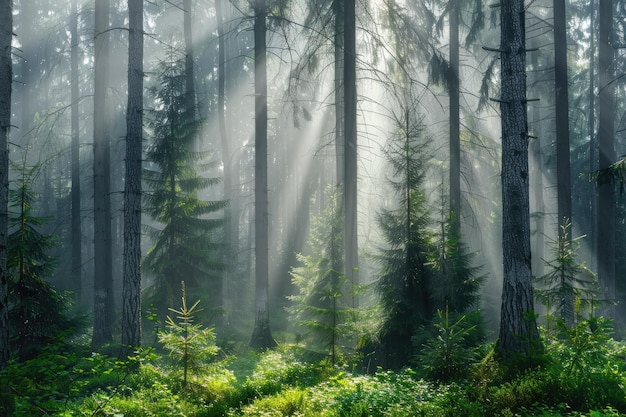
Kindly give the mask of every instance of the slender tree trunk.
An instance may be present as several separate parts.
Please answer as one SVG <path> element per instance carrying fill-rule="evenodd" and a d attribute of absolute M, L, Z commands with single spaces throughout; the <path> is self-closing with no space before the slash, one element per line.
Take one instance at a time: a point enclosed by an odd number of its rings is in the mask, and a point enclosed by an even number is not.
<path fill-rule="evenodd" d="M 266 21 L 267 11 L 266 0 L 256 0 L 254 32 L 255 44 L 255 182 L 255 277 L 255 323 L 250 345 L 255 348 L 273 348 L 276 344 L 271 334 L 269 312 L 269 273 L 268 198 L 268 140 L 267 128 L 268 124 L 267 107 L 266 29 Z"/>
<path fill-rule="evenodd" d="M 533 185 L 531 188 L 533 190 L 534 204 L 533 210 L 534 214 L 535 232 L 531 243 L 532 263 L 533 276 L 544 276 L 545 228 L 545 212 L 543 170 L 543 153 L 541 150 L 541 140 L 542 134 L 537 130 L 540 125 L 541 111 L 538 106 L 533 106 L 531 125 L 535 139 L 531 140 L 529 148 L 532 156 L 530 163 L 530 175 Z M 533 87 L 539 82 L 541 71 L 538 58 L 539 54 L 535 53 L 531 54 L 534 77 Z"/>
<path fill-rule="evenodd" d="M 132 350 L 125 347 L 135 347 L 141 344 L 141 238 L 142 148 L 143 110 L 143 0 L 128 0 L 129 20 L 129 40 L 127 126 L 125 168 L 124 237 L 122 328 L 122 346 L 129 350 L 126 354 L 132 354 Z"/>
<path fill-rule="evenodd" d="M 184 25 L 185 53 L 185 80 L 186 102 L 187 112 L 193 112 L 194 116 L 195 117 L 191 118 L 195 120 L 196 106 L 196 96 L 194 80 L 194 53 L 192 31 L 192 0 L 183 0 L 184 18 L 183 27 Z"/>
<path fill-rule="evenodd" d="M 595 71 L 596 61 L 596 39 L 595 35 L 596 27 L 596 21 L 595 17 L 596 11 L 596 4 L 595 0 L 590 0 L 589 10 L 590 22 L 590 44 L 589 49 L 590 53 L 589 64 L 589 90 L 588 121 L 589 149 L 589 172 L 595 172 L 598 167 L 597 138 L 596 135 L 596 118 L 595 114 L 596 106 L 595 79 L 596 75 Z M 589 196 L 591 196 L 589 203 L 590 235 L 591 253 L 596 253 L 597 239 L 597 203 L 598 199 L 597 190 L 594 184 L 590 181 L 589 186 Z M 589 266 L 591 270 L 597 271 L 597 267 L 596 263 L 597 257 L 592 257 Z"/>
<path fill-rule="evenodd" d="M 572 221 L 571 180 L 570 155 L 569 108 L 567 51 L 566 17 L 565 0 L 553 0 L 554 26 L 555 70 L 555 115 L 556 130 L 557 200 L 558 226 L 564 225 Z M 562 318 L 572 325 L 574 320 L 573 299 L 571 295 L 566 295 L 563 305 L 568 307 L 562 313 Z M 564 238 L 563 234 L 568 232 L 564 228 L 558 227 L 559 242 Z M 568 233 L 567 237 L 570 241 L 572 235 Z"/>
<path fill-rule="evenodd" d="M 222 159 L 224 170 L 224 200 L 231 202 L 232 180 L 232 163 L 230 145 L 230 140 L 228 136 L 226 123 L 225 80 L 226 75 L 225 66 L 226 65 L 224 23 L 222 0 L 215 0 L 215 6 L 217 23 L 218 39 L 218 120 L 220 136 L 222 147 Z M 226 269 L 223 277 L 219 279 L 218 284 L 215 290 L 214 305 L 218 315 L 216 319 L 217 324 L 222 324 L 224 317 L 225 294 L 224 293 L 225 283 L 229 281 L 229 264 L 236 265 L 232 258 L 235 252 L 233 246 L 231 227 L 233 221 L 230 205 L 224 211 L 224 262 Z"/>
<path fill-rule="evenodd" d="M 563 224 L 565 219 L 571 221 L 572 212 L 571 195 L 570 145 L 569 124 L 569 117 L 567 54 L 565 0 L 554 0 L 553 4 L 554 16 L 555 60 L 555 98 L 557 169 L 558 224 Z"/>
<path fill-rule="evenodd" d="M 607 169 L 616 160 L 615 151 L 615 128 L 614 124 L 615 98 L 614 68 L 615 52 L 612 45 L 613 23 L 613 0 L 599 0 L 599 7 L 599 96 L 599 123 L 598 128 L 599 170 Z M 615 300 L 615 199 L 614 186 L 610 184 L 599 185 L 598 209 L 597 244 L 597 257 L 598 277 L 606 291 L 605 298 Z"/>
<path fill-rule="evenodd" d="M 449 140 L 450 152 L 449 182 L 450 192 L 450 210 L 454 216 L 452 225 L 457 231 L 460 226 L 461 204 L 461 179 L 460 166 L 461 162 L 460 135 L 460 91 L 459 68 L 459 17 L 460 11 L 459 0 L 452 0 L 449 13 L 450 37 L 450 57 L 449 78 L 448 82 L 449 88 L 450 136 Z"/>
<path fill-rule="evenodd" d="M 11 102 L 13 73 L 12 72 L 12 56 L 13 6 L 12 0 L 0 0 L 0 370 L 5 366 L 9 358 L 10 351 L 9 347 L 8 302 L 7 244 L 8 234 L 8 177 L 9 159 L 8 146 L 11 121 Z"/>
<path fill-rule="evenodd" d="M 22 44 L 21 75 L 21 84 L 22 88 L 21 107 L 20 138 L 18 143 L 22 146 L 28 146 L 33 138 L 33 124 L 34 118 L 33 105 L 36 101 L 36 85 L 39 77 L 35 74 L 40 70 L 37 64 L 39 46 L 34 35 L 35 30 L 24 30 L 20 35 L 20 40 Z M 22 18 L 22 25 L 33 25 L 37 20 L 37 5 L 30 1 L 21 3 L 20 17 Z"/>
<path fill-rule="evenodd" d="M 336 184 L 342 191 L 344 183 L 344 118 L 344 71 L 343 67 L 344 63 L 344 27 L 345 21 L 344 0 L 334 0 L 335 25 L 334 32 L 334 69 L 335 125 L 336 175 Z"/>
<path fill-rule="evenodd" d="M 357 207 L 357 103 L 356 80 L 356 13 L 355 0 L 346 0 L 344 14 L 344 101 L 344 187 L 343 191 L 344 211 L 344 272 L 346 277 L 351 280 L 353 284 L 358 284 L 358 250 Z"/>
<path fill-rule="evenodd" d="M 497 351 L 502 358 L 507 359 L 518 357 L 523 361 L 529 362 L 538 347 L 538 334 L 534 314 L 530 243 L 528 148 L 526 82 L 525 17 L 524 0 L 512 0 L 500 3 L 501 13 L 501 83 L 502 163 L 503 257 L 503 286 L 500 331 Z"/>
<path fill-rule="evenodd" d="M 82 299 L 82 241 L 81 218 L 81 197 L 80 174 L 80 154 L 79 87 L 78 54 L 78 47 L 79 43 L 78 32 L 78 13 L 77 0 L 72 0 L 71 5 L 71 55 L 70 59 L 71 85 L 71 199 L 71 279 L 72 285 L 71 287 L 75 294 L 75 298 L 79 304 Z"/>
<path fill-rule="evenodd" d="M 95 34 L 94 119 L 94 230 L 95 239 L 94 244 L 94 324 L 92 340 L 92 345 L 97 346 L 112 341 L 113 303 L 112 278 L 111 225 L 110 200 L 110 151 L 106 99 L 108 82 L 109 28 L 109 0 L 96 0 L 95 17 Z"/>

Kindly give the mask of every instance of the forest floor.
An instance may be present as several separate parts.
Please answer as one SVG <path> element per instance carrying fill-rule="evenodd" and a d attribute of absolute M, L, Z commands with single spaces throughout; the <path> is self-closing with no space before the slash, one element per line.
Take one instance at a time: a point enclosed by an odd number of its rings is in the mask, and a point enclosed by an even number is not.
<path fill-rule="evenodd" d="M 275 417 L 284 416 L 313 417 L 440 416 L 444 417 L 513 416 L 626 416 L 626 381 L 622 343 L 612 341 L 603 347 L 590 345 L 576 358 L 562 353 L 560 365 L 554 362 L 510 376 L 487 353 L 474 365 L 466 378 L 444 383 L 425 379 L 419 371 L 409 368 L 394 372 L 381 370 L 370 374 L 359 373 L 355 364 L 330 365 L 327 360 L 309 362 L 300 347 L 288 345 L 264 352 L 257 352 L 241 347 L 215 357 L 211 363 L 188 367 L 186 383 L 183 364 L 173 356 L 150 349 L 141 351 L 134 357 L 121 361 L 112 356 L 93 352 L 87 347 L 59 343 L 48 345 L 35 359 L 11 364 L 0 373 L 0 415 L 21 416 L 252 416 Z"/>

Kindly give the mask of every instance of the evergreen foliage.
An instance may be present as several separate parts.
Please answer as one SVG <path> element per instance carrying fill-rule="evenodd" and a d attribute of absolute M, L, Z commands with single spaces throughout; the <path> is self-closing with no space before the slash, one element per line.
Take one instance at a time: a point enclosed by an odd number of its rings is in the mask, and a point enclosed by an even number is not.
<path fill-rule="evenodd" d="M 220 179 L 203 177 L 199 174 L 214 165 L 208 161 L 209 153 L 192 151 L 194 139 L 200 132 L 202 121 L 194 119 L 194 112 L 189 112 L 186 106 L 184 56 L 171 48 L 165 60 L 159 64 L 157 82 L 149 91 L 154 99 L 154 107 L 150 112 L 148 124 L 152 131 L 153 140 L 147 151 L 148 164 L 143 176 L 148 187 L 145 211 L 159 224 L 148 228 L 154 244 L 146 256 L 144 266 L 154 274 L 154 282 L 147 292 L 150 300 L 164 316 L 168 306 L 173 304 L 174 292 L 183 276 L 191 293 L 200 298 L 206 293 L 211 279 L 220 279 L 219 272 L 222 268 L 219 258 L 216 235 L 223 224 L 217 213 L 227 205 L 225 201 L 204 201 L 198 196 L 199 192 L 219 183 Z"/>
<path fill-rule="evenodd" d="M 465 313 L 476 309 L 480 300 L 480 289 L 485 279 L 485 275 L 480 275 L 481 267 L 475 265 L 475 254 L 469 251 L 468 247 L 461 239 L 461 233 L 459 227 L 454 227 L 454 222 L 459 221 L 454 218 L 455 214 L 451 213 L 440 221 L 440 232 L 436 244 L 436 252 L 432 262 L 434 273 L 432 289 L 432 298 L 438 310 L 448 309 L 453 312 L 460 313 Z M 442 215 L 445 216 L 445 210 L 442 210 Z"/>
<path fill-rule="evenodd" d="M 185 282 L 181 283 L 182 289 L 181 306 L 179 311 L 172 308 L 168 309 L 175 314 L 176 321 L 168 315 L 166 321 L 167 330 L 159 333 L 159 341 L 164 344 L 166 349 L 170 351 L 170 356 L 182 363 L 183 371 L 183 388 L 187 385 L 189 370 L 198 370 L 201 364 L 205 364 L 217 354 L 218 348 L 215 343 L 215 335 L 212 328 L 204 328 L 199 323 L 194 323 L 196 314 L 202 310 L 196 308 L 201 301 L 197 301 L 190 307 L 187 306 L 187 299 L 185 287 Z"/>
<path fill-rule="evenodd" d="M 429 379 L 439 381 L 451 381 L 467 377 L 470 367 L 476 357 L 476 349 L 468 346 L 468 340 L 474 337 L 473 333 L 477 331 L 477 327 L 470 324 L 465 315 L 455 319 L 454 314 L 450 315 L 450 311 L 447 307 L 444 312 L 438 309 L 436 321 L 433 325 L 436 331 L 435 335 L 429 338 L 424 345 L 419 358 L 419 362 L 422 366 L 425 374 Z"/>
<path fill-rule="evenodd" d="M 560 225 L 561 231 L 558 238 L 549 242 L 551 247 L 552 259 L 545 261 L 547 273 L 535 279 L 535 294 L 538 301 L 545 305 L 549 313 L 554 309 L 559 318 L 563 319 L 570 325 L 574 323 L 575 315 L 574 305 L 576 300 L 588 303 L 588 307 L 593 308 L 593 303 L 598 301 L 593 299 L 598 292 L 598 287 L 596 275 L 586 267 L 585 263 L 578 262 L 577 255 L 583 236 L 572 239 L 570 238 L 571 222 L 565 218 L 563 224 Z"/>
<path fill-rule="evenodd" d="M 434 276 L 434 270 L 429 265 L 432 250 L 433 232 L 428 228 L 430 221 L 426 198 L 423 188 L 423 181 L 425 173 L 426 142 L 421 121 L 415 114 L 407 109 L 397 125 L 396 136 L 390 140 L 386 154 L 391 170 L 390 185 L 399 201 L 396 209 L 381 209 L 377 219 L 387 245 L 375 258 L 380 266 L 380 277 L 378 283 L 380 306 L 385 315 L 380 341 L 385 351 L 387 365 L 392 368 L 403 366 L 413 353 L 411 338 L 420 328 L 428 322 L 435 312 L 430 286 Z"/>
<path fill-rule="evenodd" d="M 321 216 L 313 221 L 313 226 L 308 240 L 312 251 L 311 255 L 298 254 L 297 258 L 302 266 L 292 268 L 292 282 L 298 293 L 288 298 L 295 304 L 288 309 L 297 325 L 305 329 L 304 338 L 307 348 L 316 353 L 329 357 L 332 364 L 335 364 L 340 353 L 341 340 L 347 336 L 346 323 L 351 311 L 343 293 L 347 288 L 345 276 L 341 274 L 342 256 L 342 217 L 340 208 L 337 202 L 337 196 L 334 192 L 330 196 L 328 205 Z"/>
<path fill-rule="evenodd" d="M 51 219 L 47 217 L 38 217 L 34 212 L 33 206 L 38 197 L 31 188 L 34 179 L 39 171 L 39 166 L 28 167 L 13 165 L 19 176 L 15 182 L 16 187 L 9 190 L 10 211 L 9 216 L 8 256 L 7 265 L 9 269 L 9 327 L 12 349 L 20 360 L 31 359 L 48 342 L 55 338 L 66 336 L 76 330 L 80 323 L 79 319 L 71 316 L 72 299 L 70 295 L 58 290 L 44 280 L 53 274 L 58 262 L 49 252 L 58 244 L 58 236 L 40 231 Z"/>

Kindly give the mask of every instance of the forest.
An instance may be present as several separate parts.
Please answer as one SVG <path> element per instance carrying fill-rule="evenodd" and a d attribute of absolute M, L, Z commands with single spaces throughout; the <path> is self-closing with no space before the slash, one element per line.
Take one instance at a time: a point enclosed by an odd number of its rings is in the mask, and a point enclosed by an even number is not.
<path fill-rule="evenodd" d="M 626 221 L 626 83 L 626 3 L 618 0 L 103 0 L 0 0 L 0 416 L 184 416 L 333 417 L 626 416 L 626 279 Z"/>

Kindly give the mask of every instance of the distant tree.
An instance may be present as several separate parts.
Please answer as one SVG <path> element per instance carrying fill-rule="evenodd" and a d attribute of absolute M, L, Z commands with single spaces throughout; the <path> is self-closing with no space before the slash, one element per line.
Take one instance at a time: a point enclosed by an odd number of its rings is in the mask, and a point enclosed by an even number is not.
<path fill-rule="evenodd" d="M 501 95 L 499 99 L 501 114 L 502 148 L 502 179 L 503 287 L 500 328 L 497 351 L 502 359 L 520 359 L 520 366 L 527 366 L 540 347 L 534 312 L 530 246 L 529 188 L 527 112 L 526 85 L 525 9 L 523 0 L 513 0 L 500 3 L 501 35 L 500 49 L 501 61 Z"/>
<path fill-rule="evenodd" d="M 183 0 L 183 11 L 184 15 L 183 22 L 183 27 L 185 46 L 185 80 L 186 102 L 187 111 L 195 114 L 197 108 L 196 101 L 196 96 L 194 74 L 194 54 L 192 30 L 192 18 L 193 14 L 192 5 L 192 0 Z"/>
<path fill-rule="evenodd" d="M 616 160 L 615 141 L 615 90 L 614 69 L 615 51 L 613 43 L 613 12 L 614 2 L 610 0 L 599 0 L 598 72 L 599 76 L 598 95 L 598 138 L 599 164 L 598 169 L 602 172 L 607 171 Z M 599 279 L 606 292 L 605 296 L 610 299 L 615 299 L 615 215 L 616 211 L 615 188 L 612 184 L 600 182 L 598 188 L 596 249 L 598 274 Z"/>
<path fill-rule="evenodd" d="M 9 304 L 8 299 L 8 274 L 7 270 L 8 230 L 8 180 L 9 158 L 8 147 L 11 122 L 11 98 L 13 77 L 12 64 L 13 6 L 12 0 L 0 0 L 0 7 L 0 370 L 7 363 L 10 353 L 8 315 Z"/>
<path fill-rule="evenodd" d="M 555 112 L 556 136 L 557 190 L 558 222 L 561 223 L 572 219 L 572 191 L 570 161 L 569 94 L 569 85 L 567 58 L 568 49 L 567 44 L 567 31 L 566 4 L 565 0 L 553 0 L 554 26 L 555 79 Z M 559 233 L 564 232 L 563 228 L 559 228 Z"/>
<path fill-rule="evenodd" d="M 184 70 L 185 58 L 171 48 L 157 69 L 157 82 L 148 89 L 154 99 L 154 107 L 150 112 L 148 123 L 153 132 L 153 138 L 146 155 L 148 162 L 143 176 L 147 186 L 145 211 L 159 224 L 148 229 L 154 244 L 148 252 L 144 261 L 145 268 L 154 274 L 154 283 L 147 291 L 148 301 L 153 302 L 163 317 L 172 304 L 179 281 L 184 277 L 189 291 L 194 295 L 205 294 L 211 287 L 211 281 L 217 279 L 223 266 L 218 259 L 218 248 L 215 237 L 223 223 L 218 214 L 227 204 L 223 201 L 204 201 L 198 198 L 198 192 L 219 183 L 220 179 L 199 176 L 199 170 L 209 169 L 213 164 L 208 160 L 209 154 L 205 152 L 195 152 L 190 148 L 202 122 L 186 111 L 185 74 Z"/>
<path fill-rule="evenodd" d="M 385 208 L 380 210 L 377 217 L 386 245 L 375 258 L 380 267 L 379 280 L 377 285 L 381 308 L 385 316 L 381 329 L 380 340 L 388 368 L 396 368 L 406 365 L 413 351 L 412 338 L 419 329 L 429 321 L 435 312 L 431 291 L 433 271 L 429 264 L 431 260 L 433 234 L 429 229 L 430 219 L 423 185 L 426 169 L 424 164 L 428 154 L 424 130 L 421 120 L 412 106 L 405 106 L 396 119 L 396 133 L 389 142 L 386 154 L 391 170 L 389 182 L 398 200 L 397 208 Z"/>
<path fill-rule="evenodd" d="M 342 217 L 336 193 L 330 195 L 328 204 L 321 216 L 315 219 L 309 237 L 310 255 L 298 255 L 298 260 L 303 265 L 291 268 L 292 281 L 297 291 L 295 295 L 289 297 L 293 304 L 289 309 L 296 324 L 304 329 L 304 340 L 310 350 L 321 355 L 328 355 L 332 364 L 337 362 L 340 351 L 340 339 L 345 336 L 347 316 L 351 311 L 343 292 L 349 287 L 344 285 L 345 277 L 341 272 L 342 258 Z"/>
<path fill-rule="evenodd" d="M 129 14 L 128 91 L 126 151 L 125 161 L 124 220 L 124 248 L 122 322 L 122 345 L 126 348 L 141 345 L 141 215 L 143 127 L 143 0 L 128 0 Z"/>
<path fill-rule="evenodd" d="M 343 3 L 343 82 L 343 116 L 344 120 L 343 127 L 344 142 L 343 151 L 343 203 L 344 225 L 344 275 L 358 283 L 358 223 L 357 218 L 358 208 L 357 204 L 358 198 L 357 178 L 358 174 L 357 163 L 358 157 L 357 99 L 356 64 L 357 60 L 356 41 L 356 9 L 355 0 L 346 0 L 338 3 Z"/>
<path fill-rule="evenodd" d="M 78 7 L 77 0 L 72 0 L 71 5 L 71 50 L 70 54 L 71 90 L 71 200 L 71 280 L 75 293 L 76 300 L 80 302 L 83 289 L 82 286 L 82 242 L 81 209 L 80 164 L 80 138 L 79 103 L 79 66 Z"/>
<path fill-rule="evenodd" d="M 59 236 L 44 233 L 40 230 L 52 219 L 44 217 L 37 217 L 34 213 L 34 204 L 37 197 L 32 190 L 32 183 L 40 168 L 39 166 L 29 167 L 14 167 L 19 174 L 15 189 L 9 190 L 10 202 L 8 249 L 8 266 L 10 275 L 9 320 L 13 350 L 21 360 L 31 359 L 46 342 L 67 332 L 77 325 L 78 321 L 72 319 L 69 314 L 71 303 L 70 295 L 57 290 L 44 280 L 52 275 L 59 261 L 48 253 L 58 244 Z"/>
<path fill-rule="evenodd" d="M 267 348 L 274 347 L 276 343 L 271 334 L 269 311 L 269 241 L 268 218 L 268 146 L 267 142 L 268 134 L 267 83 L 267 46 L 266 42 L 268 9 L 266 0 L 256 0 L 254 4 L 254 37 L 255 111 L 255 260 L 255 322 L 250 344 L 253 348 Z"/>
<path fill-rule="evenodd" d="M 93 152 L 94 222 L 94 303 L 93 314 L 94 320 L 92 344 L 98 346 L 112 341 L 112 329 L 114 318 L 112 255 L 112 246 L 110 186 L 110 156 L 109 129 L 107 117 L 107 104 L 109 53 L 109 39 L 110 35 L 109 26 L 110 4 L 109 0 L 95 0 L 94 78 L 94 131 Z"/>

